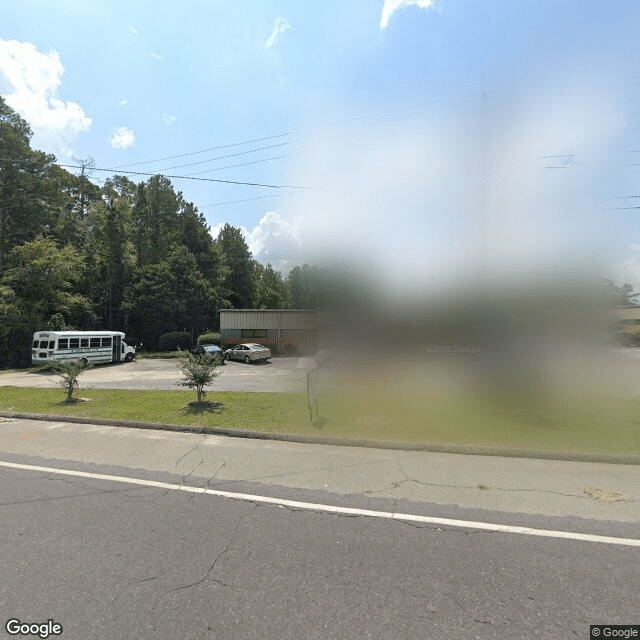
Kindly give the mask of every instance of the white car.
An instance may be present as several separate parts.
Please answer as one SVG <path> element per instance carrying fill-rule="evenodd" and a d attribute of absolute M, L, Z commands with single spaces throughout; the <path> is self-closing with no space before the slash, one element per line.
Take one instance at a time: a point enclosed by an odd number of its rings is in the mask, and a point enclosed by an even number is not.
<path fill-rule="evenodd" d="M 266 361 L 271 358 L 272 354 L 268 348 L 262 345 L 254 343 L 248 343 L 244 344 L 239 344 L 232 348 L 225 350 L 225 356 L 227 359 L 244 361 L 247 365 L 252 362 L 263 360 Z"/>

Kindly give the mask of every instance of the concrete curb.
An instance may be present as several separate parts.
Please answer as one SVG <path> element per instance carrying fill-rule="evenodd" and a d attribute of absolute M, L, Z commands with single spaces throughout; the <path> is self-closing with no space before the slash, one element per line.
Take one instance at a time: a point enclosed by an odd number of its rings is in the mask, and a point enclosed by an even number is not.
<path fill-rule="evenodd" d="M 597 453 L 560 452 L 486 446 L 445 444 L 441 443 L 418 443 L 399 441 L 387 441 L 353 438 L 346 438 L 318 435 L 304 435 L 280 433 L 271 433 L 247 430 L 185 425 L 177 425 L 95 418 L 88 418 L 12 412 L 0 412 L 0 417 L 100 425 L 132 428 L 164 430 L 189 433 L 219 435 L 233 437 L 303 443 L 413 451 L 423 451 L 472 455 L 492 456 L 615 464 L 640 465 L 640 455 L 605 454 Z"/>

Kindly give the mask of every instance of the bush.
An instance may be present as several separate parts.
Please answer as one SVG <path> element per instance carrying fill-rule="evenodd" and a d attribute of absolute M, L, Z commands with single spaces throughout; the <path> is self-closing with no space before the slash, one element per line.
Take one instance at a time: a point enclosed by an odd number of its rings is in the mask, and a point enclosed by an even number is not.
<path fill-rule="evenodd" d="M 218 332 L 206 332 L 197 337 L 197 345 L 201 345 L 214 344 L 220 346 L 221 340 L 221 334 Z"/>
<path fill-rule="evenodd" d="M 161 335 L 159 339 L 159 351 L 175 351 L 179 348 L 184 349 L 191 349 L 193 345 L 193 338 L 191 333 L 186 332 L 170 332 Z"/>
<path fill-rule="evenodd" d="M 84 371 L 92 366 L 90 363 L 84 363 L 79 360 L 69 360 L 67 361 L 53 361 L 50 363 L 51 369 L 61 378 L 58 382 L 61 387 L 65 390 L 67 394 L 65 402 L 69 403 L 73 402 L 73 394 L 75 390 L 79 388 L 78 378 Z"/>
<path fill-rule="evenodd" d="M 175 384 L 181 386 L 197 390 L 197 404 L 203 404 L 205 395 L 204 387 L 212 383 L 220 373 L 217 368 L 221 363 L 217 359 L 213 359 L 206 356 L 197 355 L 186 352 L 180 353 L 177 366 L 184 377 Z"/>

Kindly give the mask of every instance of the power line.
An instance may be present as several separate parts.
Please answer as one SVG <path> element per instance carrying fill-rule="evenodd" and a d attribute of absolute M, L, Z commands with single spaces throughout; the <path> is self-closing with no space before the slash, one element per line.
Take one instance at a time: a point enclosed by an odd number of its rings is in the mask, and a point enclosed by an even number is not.
<path fill-rule="evenodd" d="M 279 197 L 284 197 L 297 195 L 293 193 L 286 193 L 288 194 L 266 195 L 260 196 L 243 199 L 232 201 L 221 202 L 205 205 L 200 205 L 200 208 L 213 207 L 231 204 L 240 203 L 246 202 L 259 199 Z"/>
<path fill-rule="evenodd" d="M 298 140 L 293 140 L 280 143 L 259 148 L 212 158 L 204 160 L 168 167 L 158 170 L 161 171 L 165 171 L 210 162 L 221 159 L 243 155 L 286 145 L 300 141 Z"/>
<path fill-rule="evenodd" d="M 201 171 L 195 172 L 188 175 L 191 176 L 198 175 L 204 173 L 222 170 L 230 168 L 235 168 L 255 164 L 272 160 L 281 159 L 289 157 L 300 154 L 302 152 L 297 152 L 295 153 L 282 155 L 248 162 L 209 169 Z"/>
<path fill-rule="evenodd" d="M 209 178 L 205 178 L 190 176 L 168 175 L 155 172 L 122 171 L 117 173 L 124 174 L 154 176 L 158 175 L 162 177 L 174 179 L 184 179 L 200 181 L 205 181 L 221 183 L 264 187 L 278 189 L 282 188 L 303 189 L 318 189 L 316 187 L 289 185 L 277 185 L 228 180 Z M 115 173 L 113 169 L 97 168 L 92 169 L 96 171 Z M 80 169 L 80 165 L 61 164 L 57 166 Z"/>
<path fill-rule="evenodd" d="M 294 130 L 292 131 L 274 135 L 240 142 L 217 146 L 197 151 L 165 157 L 153 160 L 143 161 L 121 165 L 113 168 L 118 169 L 126 167 L 138 166 L 144 164 L 146 164 L 184 157 L 221 149 L 235 147 L 262 141 L 287 136 L 300 131 L 298 130 Z"/>

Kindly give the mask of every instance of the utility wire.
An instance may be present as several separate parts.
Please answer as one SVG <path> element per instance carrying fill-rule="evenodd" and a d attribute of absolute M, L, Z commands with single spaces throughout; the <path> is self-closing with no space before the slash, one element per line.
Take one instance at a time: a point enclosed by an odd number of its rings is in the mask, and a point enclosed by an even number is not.
<path fill-rule="evenodd" d="M 255 149 L 240 152 L 216 157 L 203 160 L 164 168 L 159 170 L 160 172 L 190 166 L 201 164 L 227 158 L 243 155 L 286 145 L 300 141 L 298 140 L 291 141 L 288 141 Z"/>
<path fill-rule="evenodd" d="M 299 132 L 298 130 L 297 130 L 274 135 L 240 142 L 217 146 L 197 151 L 165 157 L 153 160 L 143 161 L 121 165 L 113 168 L 117 169 L 135 166 L 168 160 L 195 155 L 221 149 L 235 147 L 271 139 L 279 138 Z"/>
<path fill-rule="evenodd" d="M 231 204 L 240 203 L 246 202 L 259 199 L 279 197 L 284 197 L 297 195 L 293 193 L 288 193 L 286 194 L 280 194 L 266 195 L 254 197 L 232 201 L 221 202 L 205 205 L 201 205 L 200 208 L 214 207 Z"/>
<path fill-rule="evenodd" d="M 155 172 L 122 171 L 117 174 L 127 174 L 153 176 L 159 175 L 163 177 L 175 179 L 183 179 L 241 185 L 256 186 L 278 189 L 282 188 L 301 189 L 318 189 L 316 187 L 289 185 L 277 185 L 239 181 L 228 180 L 190 176 L 168 175 Z M 81 165 L 60 164 L 59 166 L 67 168 L 82 168 Z M 93 168 L 93 171 L 100 171 L 104 172 L 115 173 L 113 169 Z"/>
<path fill-rule="evenodd" d="M 300 154 L 302 152 L 297 152 L 295 153 L 282 155 L 248 162 L 237 164 L 231 165 L 227 165 L 223 167 L 219 167 L 196 172 L 188 175 L 190 176 L 199 175 L 199 174 L 222 170 L 230 168 L 235 168 L 255 164 L 273 160 L 285 158 Z"/>

